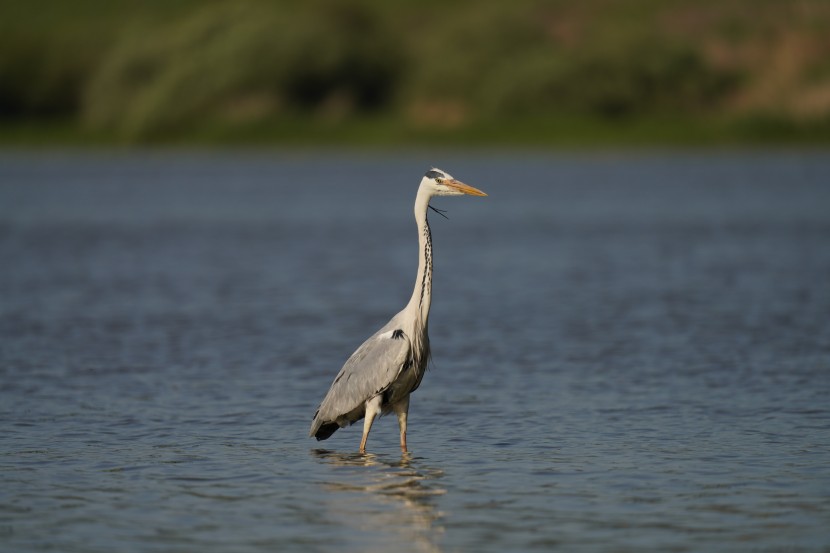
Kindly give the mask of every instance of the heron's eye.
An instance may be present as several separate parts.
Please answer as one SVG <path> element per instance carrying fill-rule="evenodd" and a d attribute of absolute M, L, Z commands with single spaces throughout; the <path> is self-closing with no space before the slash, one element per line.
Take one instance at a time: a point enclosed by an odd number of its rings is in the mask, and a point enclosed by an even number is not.
<path fill-rule="evenodd" d="M 439 184 L 444 184 L 444 179 L 437 177 L 436 176 L 435 181 Z"/>

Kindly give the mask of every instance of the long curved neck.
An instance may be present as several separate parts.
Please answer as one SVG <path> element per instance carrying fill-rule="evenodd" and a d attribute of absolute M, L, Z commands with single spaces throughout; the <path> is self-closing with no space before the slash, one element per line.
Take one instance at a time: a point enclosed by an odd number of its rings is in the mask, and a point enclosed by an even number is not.
<path fill-rule="evenodd" d="M 419 251 L 418 271 L 412 296 L 406 309 L 414 310 L 420 317 L 421 322 L 424 328 L 426 327 L 431 301 L 433 264 L 432 259 L 432 243 L 430 229 L 427 219 L 427 211 L 430 198 L 430 194 L 420 188 L 416 198 L 414 211 L 418 232 L 419 241 L 418 245 Z"/>

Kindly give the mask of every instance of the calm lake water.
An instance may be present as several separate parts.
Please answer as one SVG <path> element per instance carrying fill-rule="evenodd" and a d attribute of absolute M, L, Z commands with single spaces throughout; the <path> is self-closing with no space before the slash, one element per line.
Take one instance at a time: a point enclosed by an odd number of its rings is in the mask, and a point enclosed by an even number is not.
<path fill-rule="evenodd" d="M 830 551 L 830 155 L 793 153 L 501 155 L 196 154 L 6 154 L 0 157 L 0 549 L 10 552 L 529 551 Z M 366 455 L 357 455 L 360 427 L 345 428 L 323 443 L 306 438 L 311 416 L 346 357 L 409 299 L 418 262 L 412 204 L 421 175 L 434 164 L 491 194 L 487 198 L 438 198 L 432 204 L 448 210 L 449 221 L 431 214 L 435 259 L 431 368 L 411 402 L 408 456 L 400 456 L 394 416 L 376 421 Z"/>

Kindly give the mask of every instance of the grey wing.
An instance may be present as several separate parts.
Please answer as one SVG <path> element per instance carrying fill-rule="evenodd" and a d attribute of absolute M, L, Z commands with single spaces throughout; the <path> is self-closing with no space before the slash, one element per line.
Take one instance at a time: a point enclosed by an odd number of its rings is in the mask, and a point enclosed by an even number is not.
<path fill-rule="evenodd" d="M 362 406 L 367 400 L 382 392 L 396 380 L 410 355 L 410 339 L 399 329 L 390 330 L 382 329 L 362 344 L 346 362 L 336 377 L 316 413 L 312 425 L 310 435 L 314 435 L 319 427 L 324 423 L 336 421 Z"/>

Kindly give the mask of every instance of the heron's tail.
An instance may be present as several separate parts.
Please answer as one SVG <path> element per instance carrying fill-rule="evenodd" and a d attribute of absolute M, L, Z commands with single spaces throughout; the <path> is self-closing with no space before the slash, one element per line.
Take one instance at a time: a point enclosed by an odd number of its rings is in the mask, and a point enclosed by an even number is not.
<path fill-rule="evenodd" d="M 340 426 L 335 422 L 324 422 L 319 419 L 319 408 L 314 416 L 310 430 L 309 437 L 314 437 L 319 441 L 329 438 Z"/>
<path fill-rule="evenodd" d="M 330 423 L 325 423 L 320 426 L 313 435 L 319 441 L 325 440 L 329 438 L 332 434 L 340 428 L 338 424 L 334 422 L 328 422 Z"/>

